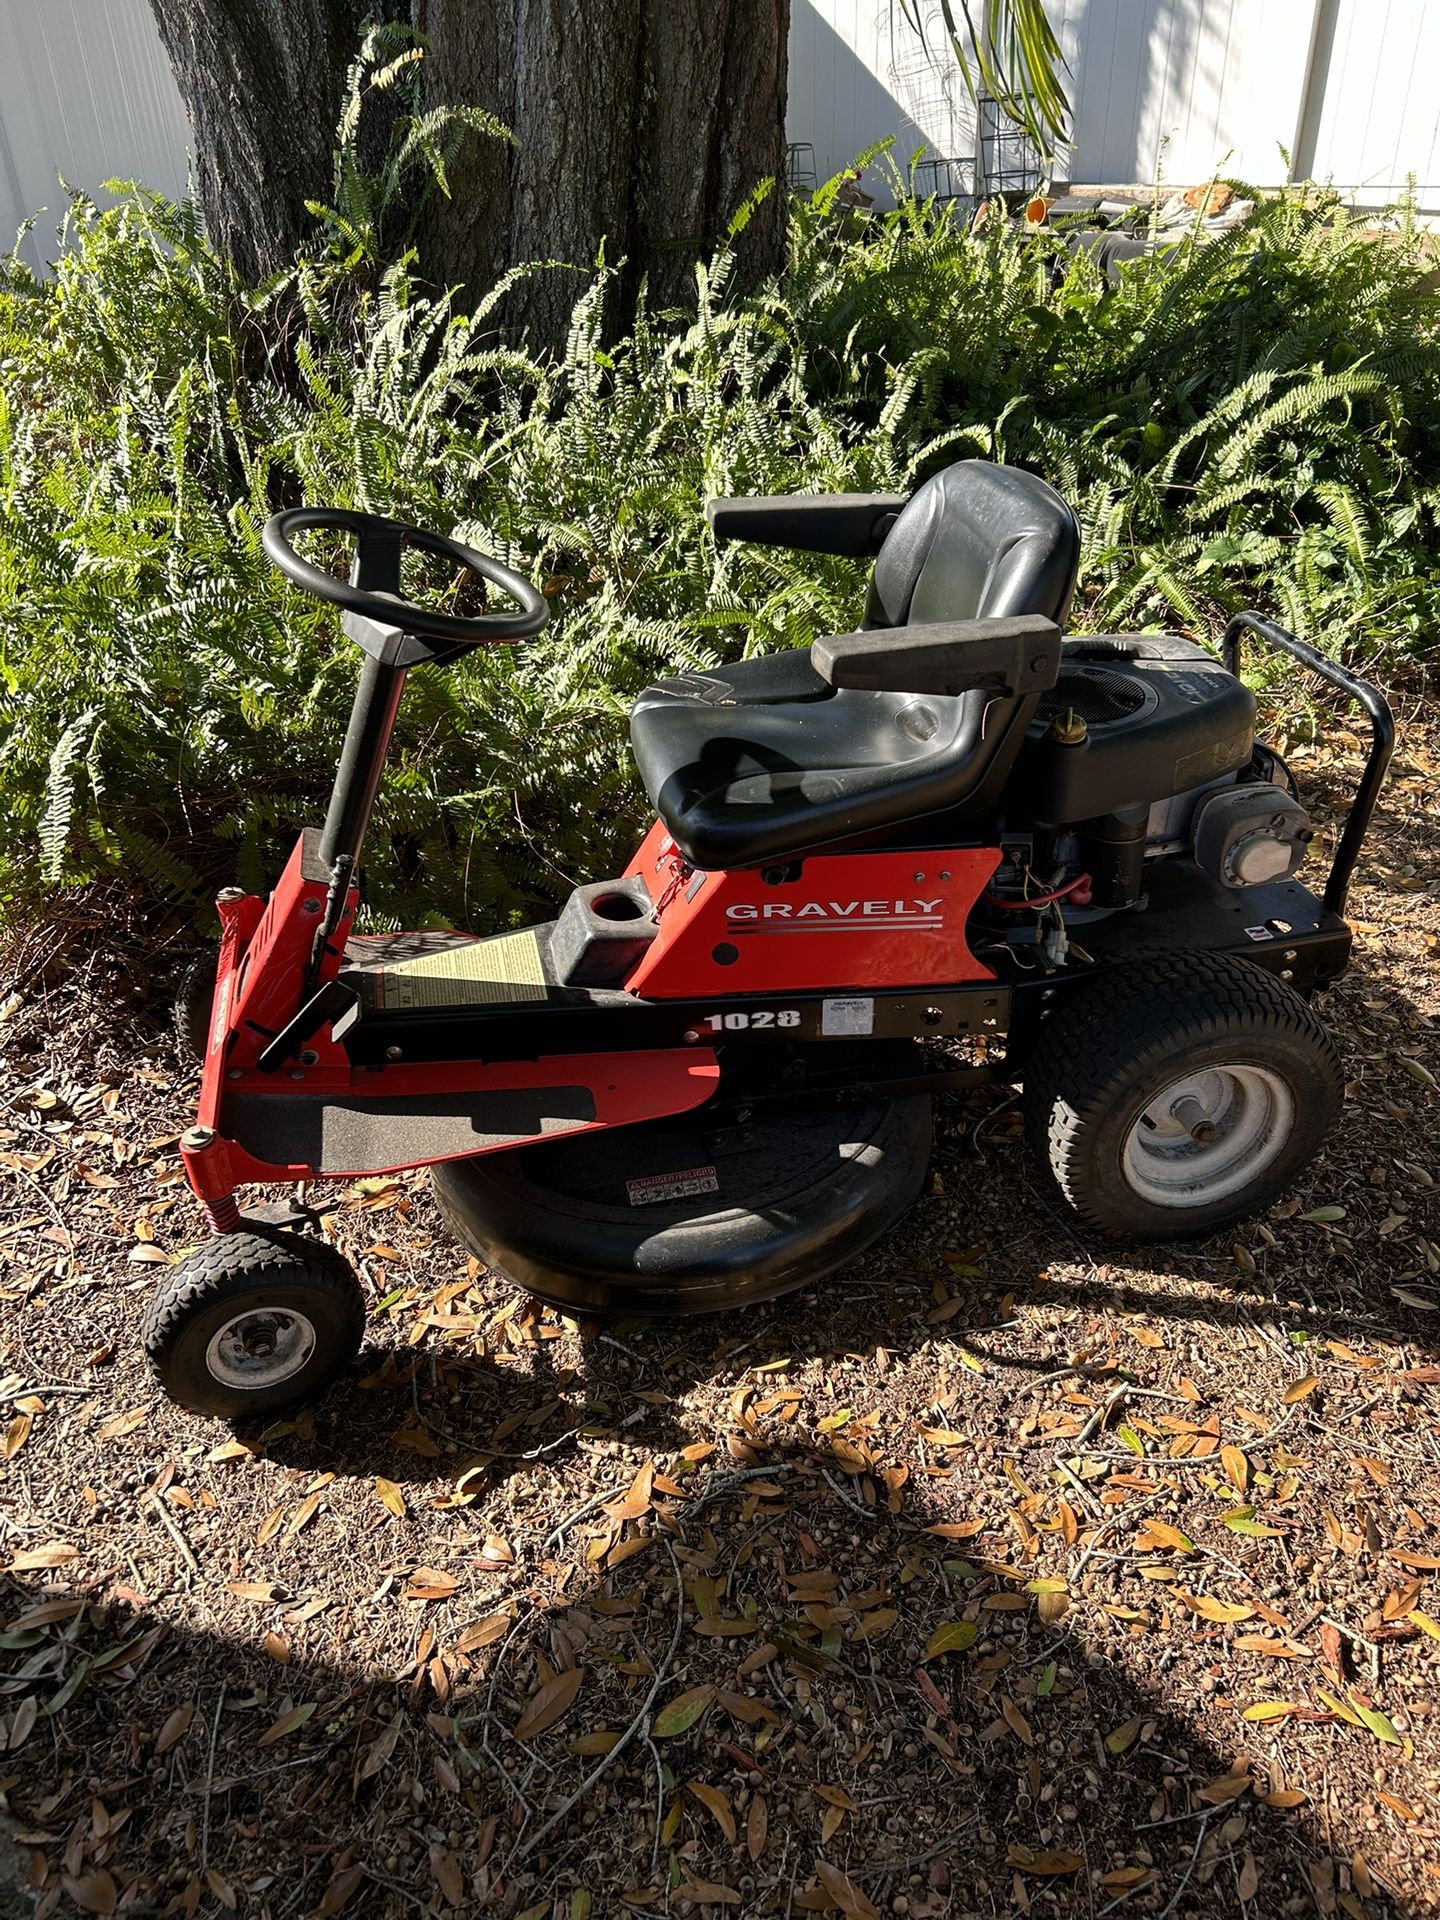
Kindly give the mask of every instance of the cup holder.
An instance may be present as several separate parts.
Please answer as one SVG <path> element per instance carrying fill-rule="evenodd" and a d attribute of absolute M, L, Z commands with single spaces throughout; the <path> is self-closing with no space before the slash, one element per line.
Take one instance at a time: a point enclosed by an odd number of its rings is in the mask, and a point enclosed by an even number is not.
<path fill-rule="evenodd" d="M 645 910 L 632 894 L 615 892 L 602 894 L 590 899 L 590 911 L 596 918 L 613 923 L 635 922 L 646 917 Z"/>

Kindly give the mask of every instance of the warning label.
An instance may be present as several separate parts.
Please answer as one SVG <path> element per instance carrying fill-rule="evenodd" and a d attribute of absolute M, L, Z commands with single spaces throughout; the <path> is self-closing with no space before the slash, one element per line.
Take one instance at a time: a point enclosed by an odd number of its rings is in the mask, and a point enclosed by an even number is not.
<path fill-rule="evenodd" d="M 822 1011 L 822 1034 L 827 1035 L 871 1035 L 874 1028 L 874 1000 L 870 997 L 825 998 Z"/>
<path fill-rule="evenodd" d="M 682 1171 L 637 1177 L 626 1181 L 628 1201 L 633 1207 L 719 1191 L 715 1165 L 709 1165 Z"/>
<path fill-rule="evenodd" d="M 542 1002 L 548 995 L 540 944 L 533 929 L 494 938 L 448 944 L 393 960 L 387 956 L 383 967 L 371 975 L 374 1006 L 383 1011 Z"/>

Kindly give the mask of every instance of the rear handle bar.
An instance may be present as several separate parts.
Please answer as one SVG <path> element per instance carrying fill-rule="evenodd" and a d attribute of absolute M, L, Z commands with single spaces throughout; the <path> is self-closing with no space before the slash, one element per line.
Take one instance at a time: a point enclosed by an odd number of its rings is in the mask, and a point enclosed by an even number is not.
<path fill-rule="evenodd" d="M 1376 807 L 1395 743 L 1393 711 L 1376 685 L 1348 671 L 1258 612 L 1242 610 L 1231 618 L 1223 636 L 1222 657 L 1227 670 L 1238 676 L 1241 636 L 1247 631 L 1290 656 L 1364 708 L 1371 721 L 1372 739 L 1366 762 L 1338 842 L 1323 895 L 1324 908 L 1340 917 L 1344 915 L 1349 886 Z"/>

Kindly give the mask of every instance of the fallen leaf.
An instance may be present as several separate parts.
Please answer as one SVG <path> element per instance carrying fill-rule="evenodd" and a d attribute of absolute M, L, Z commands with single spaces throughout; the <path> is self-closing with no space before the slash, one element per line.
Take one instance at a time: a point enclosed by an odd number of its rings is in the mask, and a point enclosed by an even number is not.
<path fill-rule="evenodd" d="M 736 1823 L 729 1799 L 721 1789 L 708 1784 L 692 1782 L 688 1784 L 688 1790 L 713 1817 L 729 1843 L 735 1844 L 737 1837 Z"/>
<path fill-rule="evenodd" d="M 943 1624 L 935 1629 L 926 1644 L 924 1657 L 928 1660 L 952 1651 L 963 1651 L 973 1645 L 979 1636 L 979 1628 L 976 1623 L 968 1621 L 958 1621 Z"/>
<path fill-rule="evenodd" d="M 1144 1716 L 1135 1716 L 1128 1720 L 1109 1734 L 1104 1743 L 1106 1751 L 1115 1756 L 1123 1755 L 1134 1742 L 1144 1722 Z"/>
<path fill-rule="evenodd" d="M 375 1491 L 382 1505 L 398 1519 L 406 1518 L 407 1510 L 401 1489 L 392 1481 L 383 1477 L 377 1477 L 375 1481 Z"/>
<path fill-rule="evenodd" d="M 832 1902 L 848 1920 L 879 1920 L 879 1912 L 855 1883 L 837 1868 L 817 1858 L 816 1873 Z"/>
<path fill-rule="evenodd" d="M 435 1841 L 429 1848 L 429 1861 L 432 1874 L 441 1893 L 451 1907 L 461 1908 L 465 1897 L 465 1883 L 459 1864 L 445 1846 Z"/>
<path fill-rule="evenodd" d="M 64 1875 L 62 1881 L 64 1890 L 73 1902 L 89 1913 L 106 1916 L 115 1914 L 119 1895 L 115 1882 L 107 1870 L 101 1869 L 83 1876 Z"/>
<path fill-rule="evenodd" d="M 192 1701 L 174 1709 L 163 1724 L 155 1742 L 154 1751 L 156 1756 L 164 1754 L 184 1736 L 193 1718 L 195 1709 Z"/>
<path fill-rule="evenodd" d="M 521 1741 L 533 1739 L 556 1723 L 572 1706 L 583 1682 L 585 1669 L 576 1667 L 563 1670 L 541 1686 L 530 1699 L 513 1729 L 514 1738 Z"/>
<path fill-rule="evenodd" d="M 398 1714 L 367 1747 L 356 1772 L 357 1784 L 373 1777 L 382 1769 L 394 1751 L 402 1730 L 402 1722 Z"/>
<path fill-rule="evenodd" d="M 1010 1865 L 1023 1874 L 1051 1876 L 1065 1876 L 1079 1872 L 1084 1865 L 1082 1856 L 1067 1850 L 1034 1851 L 1024 1845 L 1012 1843 L 1007 1850 L 1007 1859 Z"/>
<path fill-rule="evenodd" d="M 22 1550 L 9 1562 L 9 1570 L 14 1572 L 55 1568 L 70 1563 L 79 1557 L 79 1549 L 66 1542 L 54 1541 L 37 1547 Z"/>
<path fill-rule="evenodd" d="M 653 1720 L 650 1732 L 657 1738 L 673 1738 L 687 1731 L 715 1698 L 716 1690 L 713 1684 L 706 1683 L 686 1690 L 669 1702 Z"/>
<path fill-rule="evenodd" d="M 764 1795 L 756 1793 L 750 1802 L 746 1822 L 746 1850 L 751 1861 L 758 1862 L 765 1849 L 768 1830 L 768 1805 Z"/>
<path fill-rule="evenodd" d="M 510 1613 L 502 1611 L 480 1617 L 463 1629 L 454 1644 L 454 1651 L 463 1654 L 467 1654 L 494 1643 L 503 1637 L 513 1623 L 514 1616 Z"/>
<path fill-rule="evenodd" d="M 1254 1609 L 1241 1605 L 1223 1602 L 1208 1596 L 1195 1595 L 1175 1587 L 1172 1592 L 1175 1599 L 1203 1618 L 1222 1624 L 1236 1622 L 1253 1617 Z"/>
<path fill-rule="evenodd" d="M 428 1602 L 450 1598 L 458 1590 L 459 1580 L 455 1576 L 432 1567 L 422 1566 L 413 1571 L 403 1591 L 403 1598 Z"/>
<path fill-rule="evenodd" d="M 1321 1384 L 1319 1377 L 1314 1375 L 1307 1375 L 1286 1390 L 1282 1397 L 1283 1403 L 1287 1405 L 1296 1404 L 1314 1392 Z"/>
<path fill-rule="evenodd" d="M 311 1702 L 291 1708 L 260 1735 L 256 1743 L 257 1747 L 263 1747 L 278 1741 L 304 1725 L 315 1713 L 319 1702 Z"/>

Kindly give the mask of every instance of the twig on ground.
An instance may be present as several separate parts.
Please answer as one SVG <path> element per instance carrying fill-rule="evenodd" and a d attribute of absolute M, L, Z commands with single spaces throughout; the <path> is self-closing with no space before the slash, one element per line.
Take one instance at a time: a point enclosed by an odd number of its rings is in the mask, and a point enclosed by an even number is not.
<path fill-rule="evenodd" d="M 1130 1390 L 1128 1383 L 1122 1383 L 1113 1390 L 1102 1404 L 1093 1411 L 1078 1434 L 1063 1443 L 1067 1451 L 1079 1451 L 1097 1430 L 1103 1429 L 1110 1416 L 1123 1402 Z"/>
<path fill-rule="evenodd" d="M 150 1498 L 157 1515 L 174 1543 L 191 1575 L 198 1575 L 200 1570 L 198 1562 L 175 1521 L 167 1509 L 161 1496 L 152 1492 Z"/>
<path fill-rule="evenodd" d="M 463 1450 L 484 1456 L 491 1461 L 529 1462 L 543 1458 L 572 1442 L 578 1435 L 579 1427 L 571 1427 L 555 1438 L 534 1449 L 523 1451 L 509 1451 L 491 1447 L 482 1442 L 458 1436 L 432 1419 L 422 1409 L 418 1397 L 418 1365 L 411 1377 L 412 1404 L 416 1419 L 433 1435 Z M 428 1356 L 432 1390 L 439 1392 L 435 1356 L 432 1351 Z"/>
<path fill-rule="evenodd" d="M 1191 1855 L 1179 1884 L 1157 1920 L 1168 1920 L 1168 1916 L 1175 1910 L 1192 1878 L 1207 1831 L 1206 1819 L 1202 1818 Z M 1205 1811 L 1207 1816 L 1218 1810 L 1208 1807 Z"/>
<path fill-rule="evenodd" d="M 617 1740 L 577 1788 L 524 1845 L 518 1838 L 506 1865 L 508 1873 L 525 1861 L 577 1804 L 586 1799 L 600 1779 L 644 1725 L 648 1731 L 649 1714 L 661 1686 L 673 1664 L 682 1633 L 685 1601 L 683 1577 L 673 1546 L 667 1539 L 665 1543 L 670 1556 L 676 1587 L 675 1622 L 669 1647 L 638 1710 Z"/>
<path fill-rule="evenodd" d="M 868 1522 L 873 1523 L 878 1517 L 878 1510 L 866 1506 L 849 1493 L 831 1474 L 827 1469 L 821 1468 L 822 1476 L 840 1501 L 849 1510 Z"/>
<path fill-rule="evenodd" d="M 202 1810 L 202 1824 L 199 1854 L 199 1866 L 202 1876 L 208 1865 L 208 1858 L 212 1794 L 220 1721 L 226 1696 L 227 1684 L 222 1682 L 212 1725 L 207 1761 L 205 1791 Z"/>
<path fill-rule="evenodd" d="M 970 1819 L 944 1836 L 941 1840 L 921 1854 L 877 1863 L 869 1867 L 851 1872 L 849 1878 L 858 1881 L 888 1878 L 900 1873 L 915 1871 L 952 1846 L 959 1837 L 975 1824 L 976 1816 L 972 1815 Z"/>

